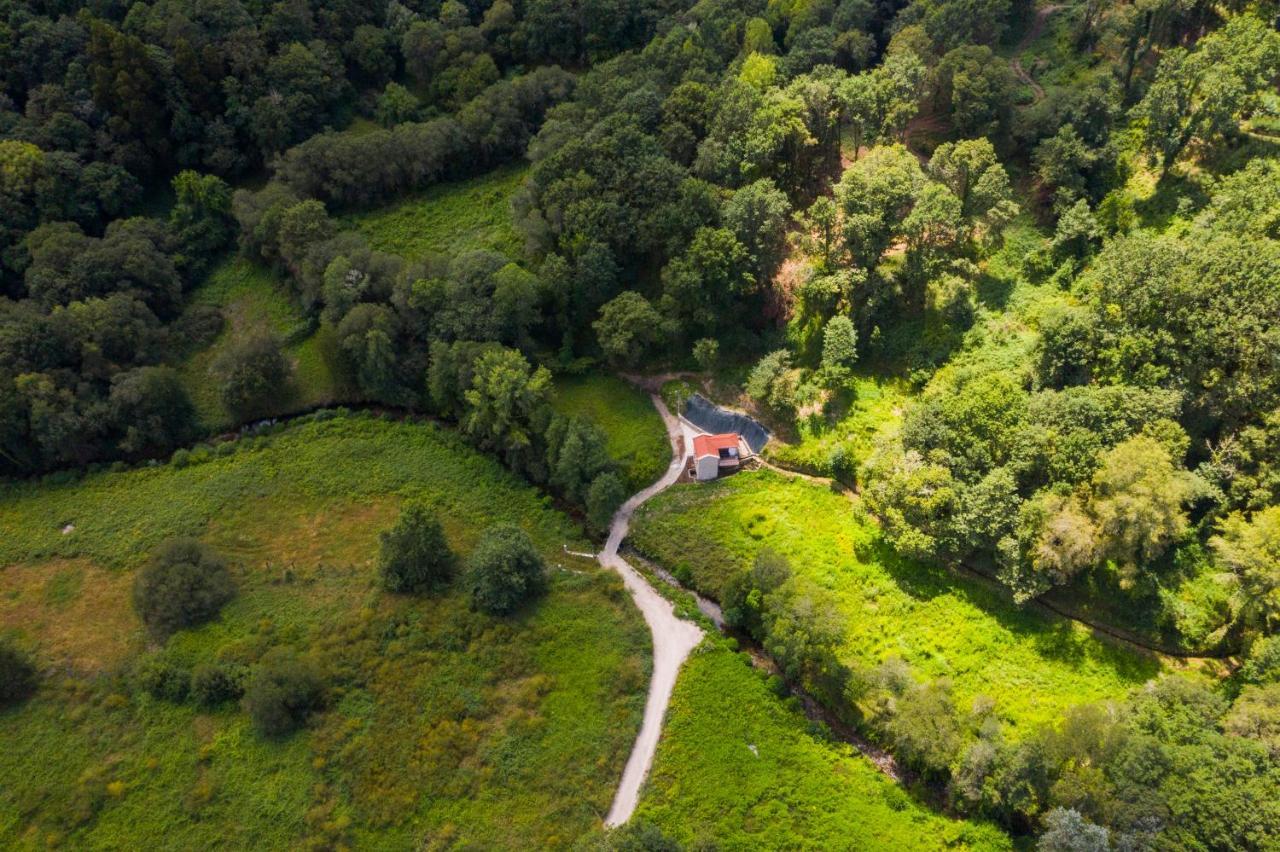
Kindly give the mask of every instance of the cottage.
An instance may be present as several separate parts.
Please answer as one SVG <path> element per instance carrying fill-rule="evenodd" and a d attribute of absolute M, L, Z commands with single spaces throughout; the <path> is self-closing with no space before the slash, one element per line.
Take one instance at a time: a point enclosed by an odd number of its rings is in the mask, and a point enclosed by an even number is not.
<path fill-rule="evenodd" d="M 693 441 L 693 450 L 695 477 L 699 482 L 713 480 L 724 473 L 732 472 L 738 468 L 740 463 L 739 441 L 741 437 L 736 433 L 724 433 L 712 435 L 697 435 Z"/>

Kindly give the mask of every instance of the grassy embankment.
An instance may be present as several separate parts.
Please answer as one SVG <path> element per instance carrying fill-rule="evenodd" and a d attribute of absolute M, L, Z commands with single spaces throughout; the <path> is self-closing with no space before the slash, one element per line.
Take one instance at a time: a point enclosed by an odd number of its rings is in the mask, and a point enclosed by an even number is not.
<path fill-rule="evenodd" d="M 858 517 L 848 498 L 829 489 L 769 472 L 745 473 L 711 485 L 676 486 L 642 507 L 632 526 L 633 544 L 664 565 L 687 572 L 697 588 L 717 597 L 733 575 L 748 568 L 757 553 L 768 547 L 787 557 L 802 583 L 825 589 L 845 617 L 844 659 L 869 668 L 893 656 L 904 658 L 921 678 L 950 677 L 960 708 L 982 694 L 995 700 L 997 714 L 1017 730 L 1056 719 L 1066 707 L 1092 700 L 1118 697 L 1158 673 L 1161 663 L 1098 640 L 1082 627 L 1016 607 L 1000 592 L 899 556 L 883 543 L 874 524 Z"/>
<path fill-rule="evenodd" d="M 91 475 L 76 483 L 12 485 L 0 497 L 0 629 L 34 650 L 45 680 L 38 696 L 0 717 L 0 846 L 40 849 L 56 839 L 69 848 L 298 848 L 309 842 L 382 849 L 457 844 L 494 848 L 562 847 L 598 823 L 609 802 L 638 724 L 647 676 L 647 631 L 616 578 L 585 560 L 567 560 L 561 545 L 583 547 L 580 531 L 532 488 L 439 428 L 354 416 L 294 425 L 269 437 L 244 440 L 210 455 L 198 450 L 192 464 Z M 183 667 L 213 660 L 251 665 L 272 647 L 285 646 L 317 659 L 331 683 L 329 706 L 306 730 L 278 742 L 260 737 L 234 703 L 211 711 L 157 700 L 132 687 L 128 672 L 149 649 L 129 602 L 134 571 L 158 542 L 174 534 L 197 535 L 228 556 L 240 591 L 216 621 L 170 638 L 163 654 Z M 472 613 L 459 591 L 436 598 L 402 598 L 381 593 L 374 576 L 377 536 L 408 497 L 421 497 L 436 506 L 455 550 L 465 554 L 487 524 L 513 520 L 529 531 L 553 567 L 550 594 L 517 616 L 503 621 Z"/>
<path fill-rule="evenodd" d="M 795 849 L 1009 849 L 1009 839 L 993 826 L 942 817 L 915 800 L 849 746 L 831 739 L 814 728 L 797 709 L 770 690 L 762 674 L 718 643 L 707 643 L 691 656 L 680 676 L 666 719 L 662 740 L 637 814 L 683 842 L 712 841 L 722 850 Z"/>

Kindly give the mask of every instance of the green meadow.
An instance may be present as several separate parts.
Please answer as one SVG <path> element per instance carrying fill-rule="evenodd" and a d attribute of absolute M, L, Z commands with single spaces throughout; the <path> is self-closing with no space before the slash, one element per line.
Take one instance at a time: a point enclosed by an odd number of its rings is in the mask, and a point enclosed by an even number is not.
<path fill-rule="evenodd" d="M 232 342 L 252 333 L 266 331 L 278 338 L 294 367 L 294 386 L 282 392 L 277 413 L 282 414 L 326 404 L 353 400 L 358 396 L 353 382 L 344 376 L 332 329 L 310 323 L 282 279 L 265 266 L 237 256 L 221 262 L 192 294 L 189 304 L 214 307 L 223 315 L 225 323 L 220 334 L 208 347 L 189 353 L 179 365 L 180 373 L 202 421 L 208 428 L 221 429 L 236 425 L 221 404 L 216 385 L 209 372 L 211 365 Z"/>
<path fill-rule="evenodd" d="M 848 745 L 831 739 L 770 690 L 763 675 L 721 643 L 707 641 L 690 657 L 681 673 L 665 722 L 663 736 L 637 815 L 684 843 L 710 842 L 719 850 L 798 849 L 1010 849 L 1009 838 L 993 826 L 942 817 L 917 801 Z"/>
<path fill-rule="evenodd" d="M 0 846 L 7 848 L 166 848 L 252 849 L 563 848 L 600 823 L 638 727 L 649 667 L 648 632 L 617 578 L 591 562 L 565 557 L 562 545 L 584 550 L 581 530 L 533 489 L 438 426 L 339 415 L 311 418 L 263 436 L 194 451 L 182 462 L 86 476 L 78 482 L 8 485 L 0 496 L 0 630 L 34 651 L 44 679 L 36 698 L 0 714 Z M 377 538 L 406 498 L 424 499 L 437 510 L 454 551 L 464 555 L 487 525 L 506 520 L 526 528 L 546 558 L 551 577 L 549 594 L 506 620 L 472 612 L 458 590 L 435 597 L 401 597 L 382 593 L 376 579 Z M 275 647 L 290 649 L 317 662 L 328 684 L 328 706 L 304 729 L 280 741 L 262 738 L 235 703 L 208 710 L 154 698 L 137 687 L 132 671 L 153 654 L 182 669 L 209 661 L 250 666 Z M 177 534 L 197 536 L 227 556 L 239 592 L 217 619 L 156 646 L 145 636 L 129 602 L 134 571 L 161 540 Z"/>
<path fill-rule="evenodd" d="M 527 174 L 527 165 L 515 164 L 501 167 L 471 179 L 441 184 L 388 205 L 346 216 L 341 221 L 367 237 L 372 247 L 413 260 L 434 254 L 455 255 L 470 250 L 492 250 L 517 258 L 523 256 L 523 242 L 512 224 L 510 201 Z"/>
<path fill-rule="evenodd" d="M 949 677 L 959 706 L 967 708 L 978 695 L 995 699 L 996 713 L 1017 730 L 1055 720 L 1067 706 L 1120 696 L 1160 672 L 1161 662 L 1094 638 L 1086 629 L 1065 620 L 1047 618 L 1037 610 L 1018 608 L 1003 594 L 987 586 L 899 556 L 883 542 L 874 524 L 862 518 L 848 496 L 818 485 L 766 471 L 744 473 L 710 484 L 676 486 L 642 506 L 632 524 L 632 542 L 640 551 L 683 576 L 691 577 L 695 587 L 717 598 L 735 573 L 746 570 L 760 551 L 768 547 L 788 558 L 797 578 L 829 593 L 844 617 L 846 660 L 868 668 L 895 656 L 906 660 L 919 678 Z"/>
<path fill-rule="evenodd" d="M 608 453 L 621 467 L 632 491 L 637 491 L 658 479 L 667 468 L 671 459 L 671 449 L 664 424 L 646 393 L 620 378 L 599 373 L 580 376 L 563 376 L 556 379 L 553 406 L 563 414 L 580 416 L 590 420 L 604 431 Z"/>

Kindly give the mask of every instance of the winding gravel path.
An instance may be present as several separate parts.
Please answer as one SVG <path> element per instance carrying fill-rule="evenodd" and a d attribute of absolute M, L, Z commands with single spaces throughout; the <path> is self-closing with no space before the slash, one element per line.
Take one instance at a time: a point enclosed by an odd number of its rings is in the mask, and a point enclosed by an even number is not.
<path fill-rule="evenodd" d="M 657 592 L 640 574 L 618 555 L 619 548 L 626 536 L 632 516 L 640 505 L 678 480 L 682 471 L 684 453 L 680 426 L 656 393 L 650 396 L 667 429 L 672 448 L 672 462 L 663 477 L 627 500 L 614 516 L 605 548 L 596 556 L 601 564 L 619 573 L 650 628 L 653 639 L 653 658 L 652 677 L 641 727 L 604 824 L 611 827 L 626 823 L 634 812 L 642 785 L 653 762 L 667 706 L 671 697 L 680 667 L 689 654 L 703 640 L 703 631 L 696 625 L 675 615 L 673 604 Z"/>

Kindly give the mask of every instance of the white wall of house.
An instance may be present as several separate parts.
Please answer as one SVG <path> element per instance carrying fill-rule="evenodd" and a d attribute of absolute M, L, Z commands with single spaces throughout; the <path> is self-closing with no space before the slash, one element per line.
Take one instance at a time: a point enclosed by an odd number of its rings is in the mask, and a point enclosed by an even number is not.
<path fill-rule="evenodd" d="M 717 456 L 713 455 L 706 455 L 695 460 L 696 478 L 699 481 L 706 481 L 716 479 L 719 474 L 719 460 Z"/>

